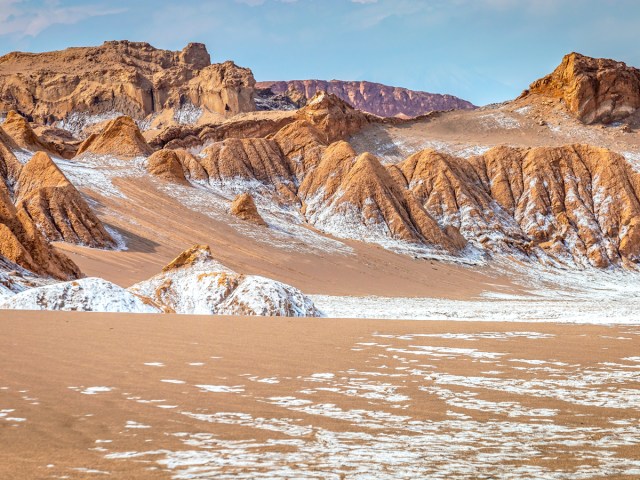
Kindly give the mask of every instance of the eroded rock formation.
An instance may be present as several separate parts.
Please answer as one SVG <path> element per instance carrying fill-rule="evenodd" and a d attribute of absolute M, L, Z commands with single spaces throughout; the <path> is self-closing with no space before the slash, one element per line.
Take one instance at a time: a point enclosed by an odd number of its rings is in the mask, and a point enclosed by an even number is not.
<path fill-rule="evenodd" d="M 71 243 L 100 248 L 110 248 L 115 246 L 115 242 L 77 190 L 60 170 L 46 153 L 38 152 L 23 167 L 18 178 L 15 191 L 15 201 L 18 212 L 28 217 L 44 235 L 48 241 L 65 241 Z"/>
<path fill-rule="evenodd" d="M 77 155 L 87 152 L 96 154 L 111 155 L 118 157 L 127 158 L 150 155 L 153 151 L 147 143 L 133 119 L 127 116 L 122 116 L 108 122 L 99 134 L 93 134 L 86 139 L 80 146 L 77 152 Z"/>
<path fill-rule="evenodd" d="M 640 70 L 627 66 L 625 63 L 607 59 L 597 59 L 584 56 L 577 53 L 572 53 L 565 56 L 559 66 L 550 74 L 532 83 L 526 95 L 535 94 L 562 99 L 570 112 L 583 122 L 589 124 L 598 122 L 607 123 L 626 118 L 640 108 Z"/>
<path fill-rule="evenodd" d="M 321 316 L 312 301 L 296 288 L 267 278 L 253 275 L 242 275 L 232 271 L 215 261 L 208 246 L 198 245 L 185 251 L 163 269 L 162 273 L 131 287 L 129 291 L 139 296 L 149 298 L 153 304 L 159 305 L 169 312 L 196 314 L 246 315 L 264 315 L 273 316 L 308 317 Z"/>
<path fill-rule="evenodd" d="M 245 221 L 261 226 L 266 226 L 267 224 L 259 213 L 252 196 L 246 192 L 237 196 L 232 203 L 230 209 L 231 214 Z"/>
<path fill-rule="evenodd" d="M 51 123 L 65 119 L 73 114 L 94 115 L 116 112 L 139 120 L 164 108 L 178 108 L 186 104 L 207 108 L 213 112 L 232 114 L 255 110 L 253 98 L 255 81 L 250 70 L 236 66 L 233 62 L 212 65 L 204 44 L 191 43 L 180 52 L 156 49 L 147 43 L 124 41 L 109 41 L 98 47 L 83 47 L 36 54 L 32 53 L 13 52 L 0 57 L 0 111 L 16 110 L 40 123 Z"/>

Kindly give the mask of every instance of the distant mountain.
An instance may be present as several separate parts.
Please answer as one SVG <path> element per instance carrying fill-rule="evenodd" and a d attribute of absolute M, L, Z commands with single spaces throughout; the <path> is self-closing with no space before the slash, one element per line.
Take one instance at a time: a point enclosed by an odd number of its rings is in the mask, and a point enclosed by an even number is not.
<path fill-rule="evenodd" d="M 383 117 L 415 117 L 432 111 L 443 110 L 474 109 L 474 105 L 467 101 L 451 95 L 429 93 L 364 81 L 314 80 L 293 80 L 291 81 L 275 81 L 259 82 L 255 85 L 257 90 L 256 101 L 257 109 L 278 109 L 287 110 L 301 107 L 319 91 L 325 91 L 335 95 L 357 109 Z"/>

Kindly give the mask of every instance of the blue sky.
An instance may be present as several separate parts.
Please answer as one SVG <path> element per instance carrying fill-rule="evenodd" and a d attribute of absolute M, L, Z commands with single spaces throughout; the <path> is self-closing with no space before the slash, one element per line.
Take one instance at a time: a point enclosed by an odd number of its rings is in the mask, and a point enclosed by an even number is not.
<path fill-rule="evenodd" d="M 510 99 L 518 95 L 533 80 L 553 70 L 566 52 L 577 51 L 591 56 L 614 58 L 640 67 L 640 0 L 187 0 L 128 0 L 0 0 L 0 55 L 14 50 L 43 51 L 83 45 L 100 45 L 104 40 L 123 39 L 148 42 L 157 47 L 178 50 L 191 40 L 206 43 L 214 61 L 233 60 L 239 65 L 251 67 L 257 80 L 318 78 L 323 79 L 368 80 L 420 90 L 454 94 L 480 105 Z"/>

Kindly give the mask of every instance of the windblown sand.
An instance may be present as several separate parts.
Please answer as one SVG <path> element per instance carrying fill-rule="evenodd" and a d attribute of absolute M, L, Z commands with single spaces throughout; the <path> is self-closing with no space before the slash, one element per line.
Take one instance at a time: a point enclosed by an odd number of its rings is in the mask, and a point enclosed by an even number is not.
<path fill-rule="evenodd" d="M 548 324 L 249 318 L 18 312 L 0 313 L 0 479 L 106 478 L 133 479 L 315 478 L 319 479 L 478 478 L 525 479 L 639 478 L 640 466 L 640 326 L 612 326 Z"/>

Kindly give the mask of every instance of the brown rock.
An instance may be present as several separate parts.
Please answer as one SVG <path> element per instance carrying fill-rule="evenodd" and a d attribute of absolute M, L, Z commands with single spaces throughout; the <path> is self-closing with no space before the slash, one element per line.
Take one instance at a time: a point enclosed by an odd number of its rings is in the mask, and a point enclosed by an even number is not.
<path fill-rule="evenodd" d="M 194 246 L 184 251 L 162 269 L 162 272 L 166 272 L 191 266 L 197 263 L 213 261 L 213 257 L 209 245 L 194 245 Z"/>
<path fill-rule="evenodd" d="M 96 154 L 111 155 L 118 157 L 127 158 L 150 155 L 152 151 L 151 147 L 147 144 L 136 124 L 130 117 L 122 116 L 108 122 L 100 134 L 93 134 L 82 143 L 78 150 L 77 155 L 87 152 Z"/>
<path fill-rule="evenodd" d="M 278 131 L 273 138 L 278 145 L 285 156 L 292 165 L 298 179 L 302 180 L 307 172 L 311 170 L 317 166 L 326 147 L 323 141 L 324 136 L 322 132 L 308 122 L 303 120 L 297 120 Z"/>
<path fill-rule="evenodd" d="M 326 144 L 339 140 L 345 140 L 349 136 L 357 132 L 372 121 L 366 114 L 356 110 L 338 97 L 324 92 L 318 92 L 308 103 L 304 108 L 300 109 L 297 113 L 298 118 L 308 121 L 323 133 L 323 139 Z"/>
<path fill-rule="evenodd" d="M 293 104 L 303 105 L 321 91 L 335 95 L 356 109 L 382 117 L 393 117 L 400 116 L 406 118 L 416 117 L 432 111 L 459 109 L 471 109 L 476 108 L 471 103 L 453 96 L 411 90 L 363 81 L 347 81 L 333 80 L 329 81 L 315 80 L 293 80 L 295 81 L 257 82 L 256 89 L 270 89 L 274 94 L 287 96 Z"/>
<path fill-rule="evenodd" d="M 640 263 L 640 175 L 619 155 L 605 149 L 582 145 L 528 148 L 497 147 L 480 156 L 469 159 L 456 158 L 432 151 L 419 152 L 396 166 L 405 180 L 407 188 L 442 227 L 454 226 L 467 239 L 483 250 L 501 253 L 511 252 L 568 265 L 606 267 L 610 265 L 630 265 Z"/>
<path fill-rule="evenodd" d="M 115 244 L 113 239 L 76 189 L 48 156 L 43 152 L 38 152 L 33 157 L 22 169 L 16 185 L 16 206 L 18 213 L 27 216 L 49 241 L 60 241 L 100 248 L 112 248 Z"/>
<path fill-rule="evenodd" d="M 4 190 L 0 189 L 0 257 L 4 257 L 20 266 L 40 275 L 49 275 L 59 279 L 71 279 L 80 277 L 81 273 L 78 267 L 68 258 L 54 249 L 35 226 L 29 216 L 22 209 L 19 213 Z"/>
<path fill-rule="evenodd" d="M 601 122 L 606 123 L 626 118 L 640 108 L 640 70 L 628 66 L 622 62 L 606 59 L 593 59 L 574 52 L 565 56 L 559 66 L 549 75 L 532 83 L 528 92 L 524 92 L 523 97 L 533 94 L 562 99 L 571 113 L 585 123 L 589 124 Z"/>
<path fill-rule="evenodd" d="M 268 189 L 273 188 L 281 200 L 290 203 L 296 201 L 296 194 L 295 177 L 289 162 L 283 155 L 275 141 L 258 138 L 250 138 L 246 139 L 229 139 L 212 144 L 203 151 L 204 156 L 200 162 L 207 173 L 210 182 L 258 181 Z"/>
<path fill-rule="evenodd" d="M 19 114 L 13 110 L 8 113 L 6 118 L 2 125 L 2 129 L 8 134 L 19 147 L 31 151 L 49 151 L 49 146 L 45 145 L 37 136 L 27 121 Z"/>
<path fill-rule="evenodd" d="M 447 251 L 454 252 L 460 249 L 459 238 L 450 238 L 407 191 L 403 189 L 393 176 L 379 161 L 376 157 L 368 153 L 357 156 L 352 148 L 348 143 L 341 141 L 330 145 L 325 152 L 318 167 L 307 175 L 300 186 L 299 194 L 304 203 L 303 212 L 308 221 L 320 229 L 344 237 L 385 237 L 417 244 L 427 244 Z"/>
<path fill-rule="evenodd" d="M 139 120 L 162 109 L 179 107 L 186 102 L 215 112 L 232 114 L 255 110 L 253 96 L 255 80 L 250 70 L 235 66 L 232 62 L 210 65 L 210 58 L 203 44 L 190 44 L 180 52 L 157 49 L 144 42 L 109 41 L 98 47 L 83 47 L 36 54 L 15 52 L 0 57 L 0 111 L 18 110 L 43 124 L 65 119 L 72 113 L 92 115 L 110 112 L 118 112 Z"/>
<path fill-rule="evenodd" d="M 185 175 L 181 161 L 175 151 L 163 149 L 155 152 L 147 159 L 146 167 L 148 172 L 164 180 L 184 184 L 188 184 Z"/>
<path fill-rule="evenodd" d="M 262 226 L 267 226 L 267 224 L 261 216 L 258 211 L 252 196 L 248 193 L 244 193 L 237 196 L 232 203 L 230 210 L 231 214 L 243 220 Z"/>

